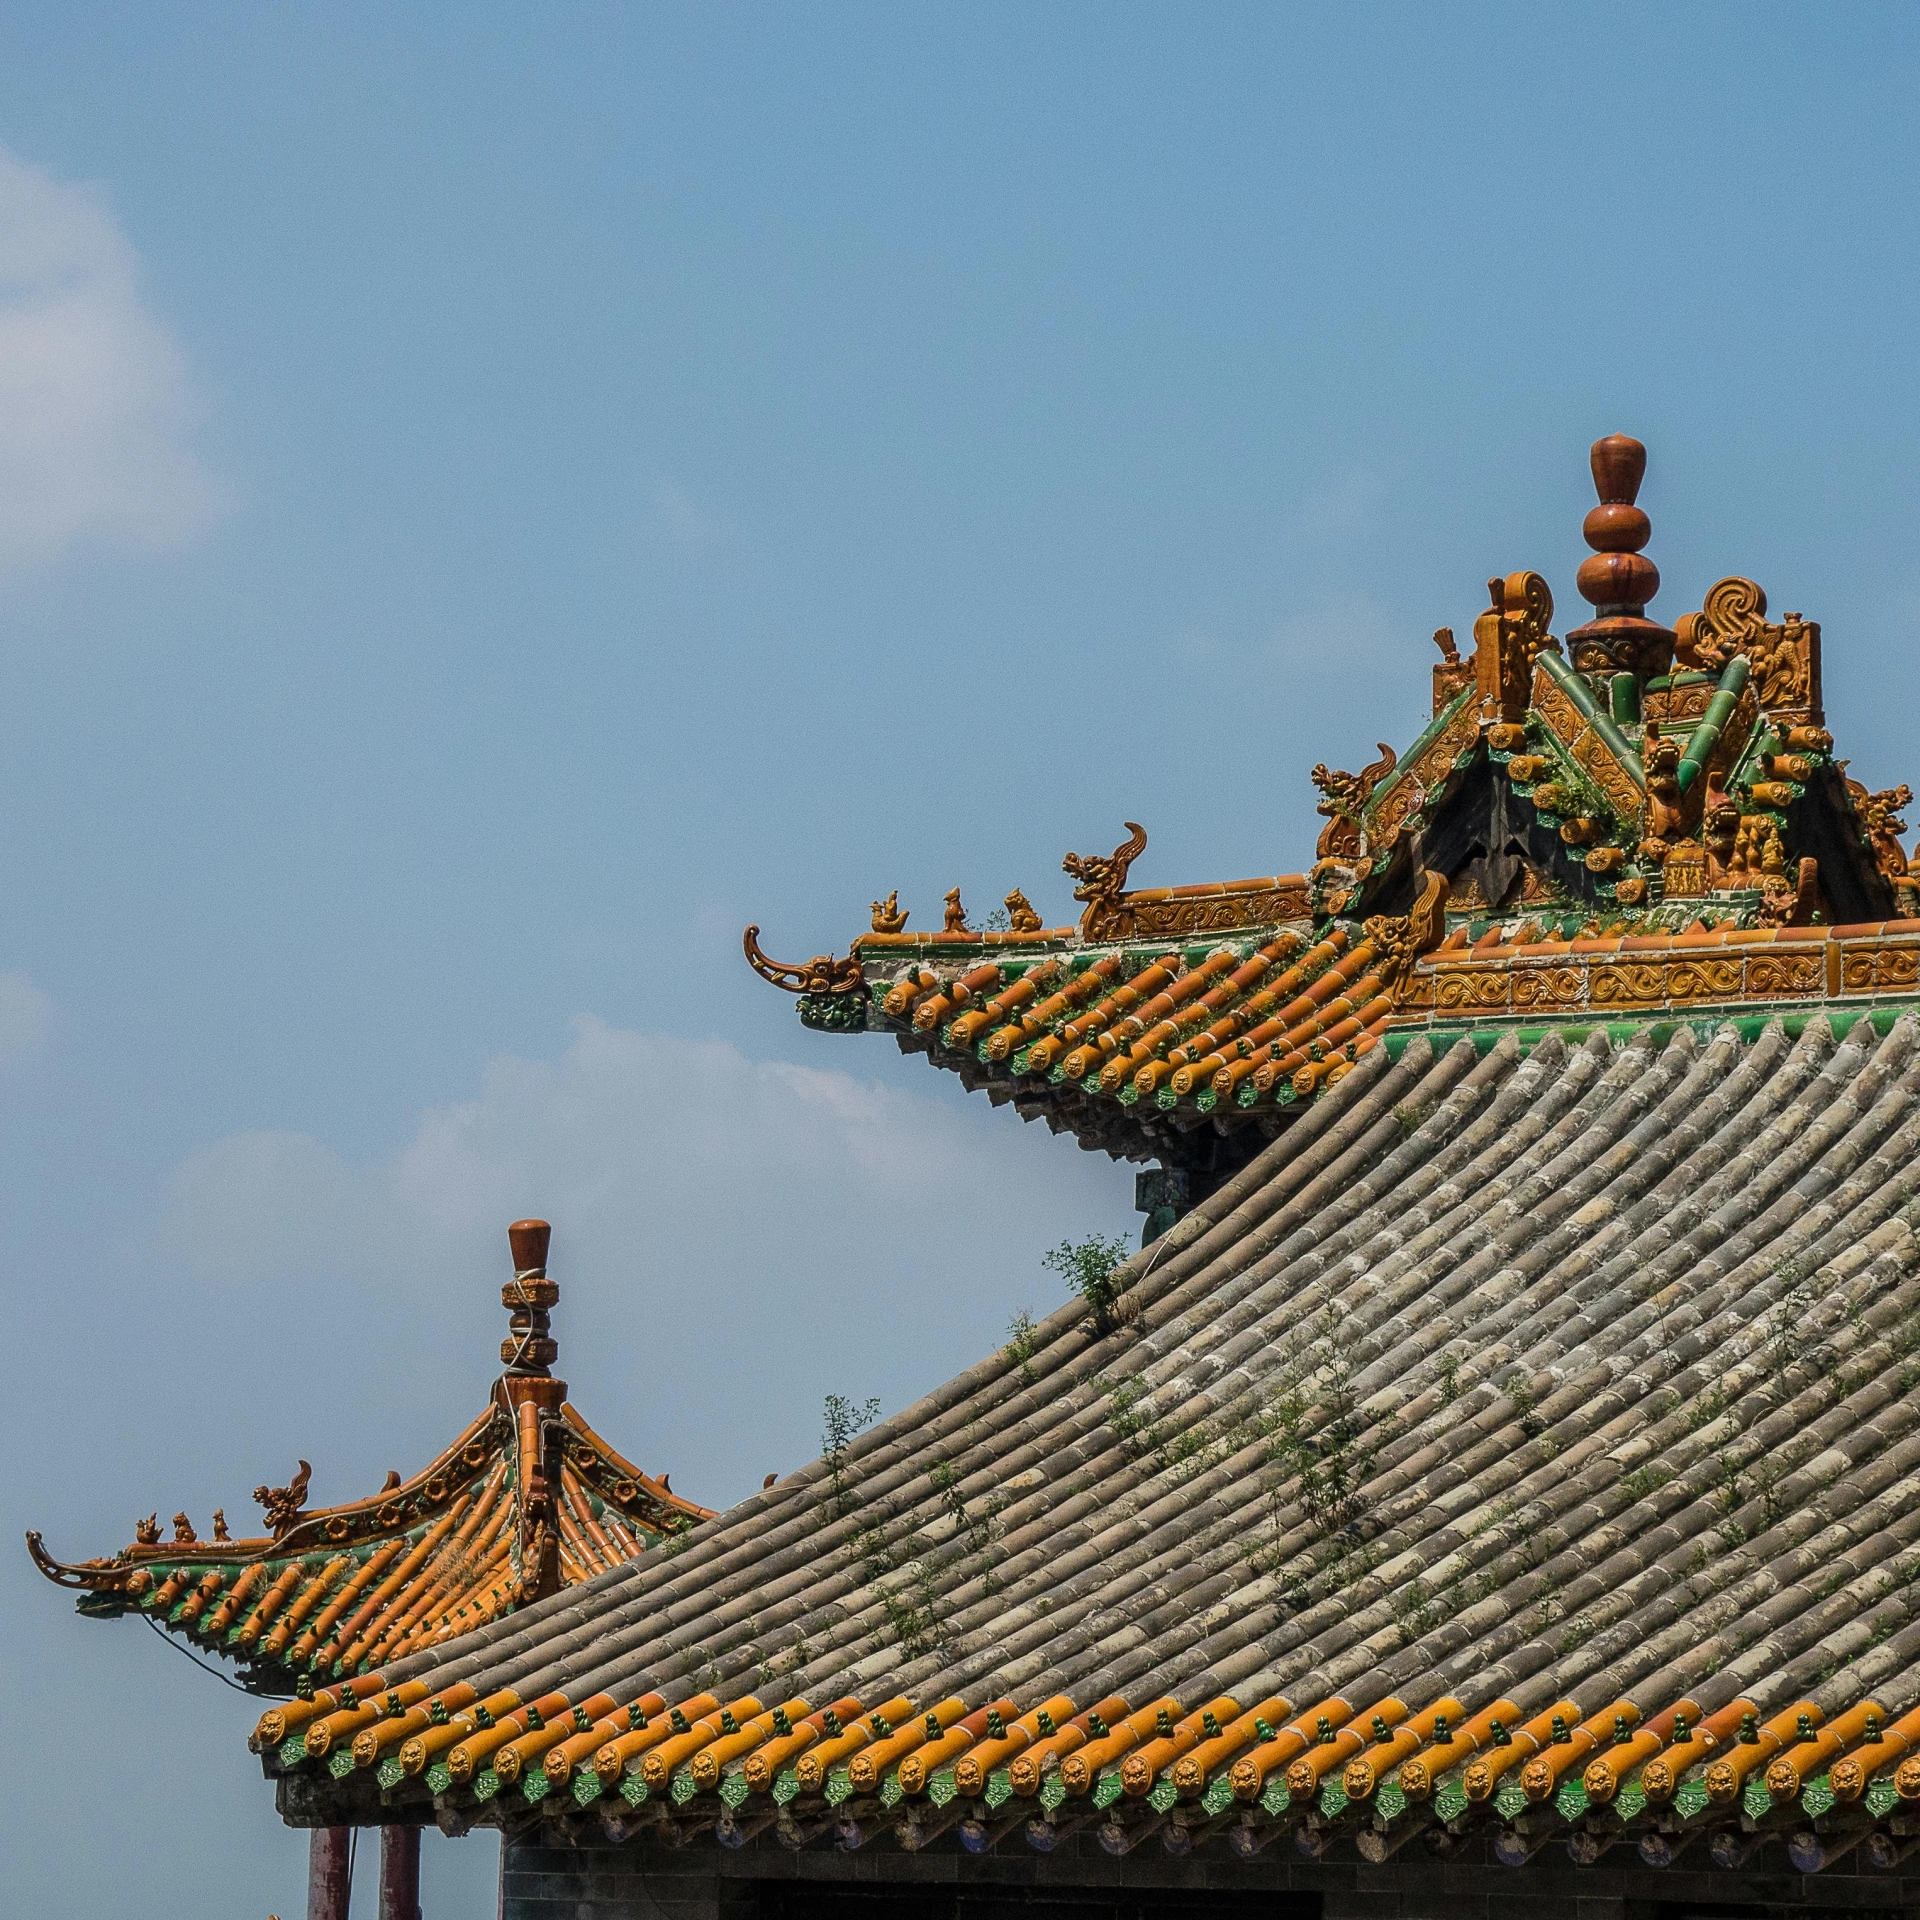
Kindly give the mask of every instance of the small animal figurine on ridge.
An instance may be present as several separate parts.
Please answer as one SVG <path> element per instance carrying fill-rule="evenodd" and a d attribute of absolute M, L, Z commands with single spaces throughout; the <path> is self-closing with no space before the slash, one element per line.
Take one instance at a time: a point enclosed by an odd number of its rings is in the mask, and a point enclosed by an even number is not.
<path fill-rule="evenodd" d="M 961 898 L 961 890 L 957 887 L 946 893 L 943 932 L 956 933 L 969 931 Z"/>
<path fill-rule="evenodd" d="M 872 902 L 871 930 L 877 934 L 898 934 L 905 929 L 910 911 L 898 909 L 897 888 L 886 896 L 885 900 Z"/>
<path fill-rule="evenodd" d="M 1031 933 L 1040 931 L 1042 926 L 1041 918 L 1022 891 L 1017 886 L 1005 896 L 1004 902 L 1009 918 L 1009 929 L 1015 933 Z"/>

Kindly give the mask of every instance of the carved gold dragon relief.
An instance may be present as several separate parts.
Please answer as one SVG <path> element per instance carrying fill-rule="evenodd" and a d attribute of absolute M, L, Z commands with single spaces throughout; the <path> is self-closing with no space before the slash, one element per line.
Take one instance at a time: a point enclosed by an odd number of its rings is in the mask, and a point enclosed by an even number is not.
<path fill-rule="evenodd" d="M 1363 936 L 1375 946 L 1378 956 L 1375 962 L 1385 992 L 1398 1000 L 1419 957 L 1438 948 L 1446 935 L 1446 911 L 1450 885 L 1444 873 L 1422 869 L 1418 894 L 1407 916 L 1373 916 L 1363 922 Z"/>
<path fill-rule="evenodd" d="M 277 1538 L 289 1531 L 301 1519 L 312 1470 L 308 1462 L 303 1459 L 298 1462 L 298 1471 L 286 1486 L 278 1488 L 262 1485 L 254 1489 L 252 1497 L 263 1508 L 270 1533 Z"/>

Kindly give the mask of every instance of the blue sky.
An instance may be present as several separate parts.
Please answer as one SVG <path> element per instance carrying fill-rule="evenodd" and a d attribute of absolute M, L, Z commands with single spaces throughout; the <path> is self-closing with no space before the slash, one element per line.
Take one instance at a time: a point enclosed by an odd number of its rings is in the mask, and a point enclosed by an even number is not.
<path fill-rule="evenodd" d="M 807 1035 L 737 954 L 746 920 L 782 958 L 843 946 L 891 886 L 926 924 L 955 882 L 978 912 L 1019 883 L 1052 920 L 1069 911 L 1059 856 L 1150 827 L 1140 885 L 1297 870 L 1312 852 L 1311 763 L 1357 766 L 1419 726 L 1436 625 L 1467 632 L 1491 572 L 1544 570 L 1570 624 L 1591 438 L 1640 434 L 1668 618 L 1733 571 L 1824 625 L 1831 722 L 1872 785 L 1916 774 L 1916 17 L 1898 8 L 511 8 L 0 9 L 0 1220 L 12 1354 L 6 1518 L 72 1556 L 119 1547 L 150 1508 L 204 1515 L 307 1456 L 327 1501 L 419 1464 L 479 1408 L 493 1370 L 507 1219 L 553 1217 L 563 1369 L 589 1418 L 682 1490 L 721 1504 L 815 1451 L 825 1392 L 904 1405 L 1056 1297 L 1038 1254 L 1063 1235 L 1131 1226 L 1129 1174 L 959 1094 L 885 1043 Z M 303 1864 L 242 1744 L 254 1709 L 131 1624 L 80 1623 L 14 1552 L 7 1571 L 0 1837 L 20 1911 L 105 1916 L 176 1885 L 208 1916 L 298 1912 Z M 426 1871 L 440 1913 L 485 1910 L 492 1843 L 432 1841 Z"/>

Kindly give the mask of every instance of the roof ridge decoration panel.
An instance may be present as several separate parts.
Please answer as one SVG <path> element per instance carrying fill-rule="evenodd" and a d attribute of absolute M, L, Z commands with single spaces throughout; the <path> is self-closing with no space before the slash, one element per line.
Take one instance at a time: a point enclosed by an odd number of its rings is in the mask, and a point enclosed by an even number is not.
<path fill-rule="evenodd" d="M 1436 1019 L 1606 1019 L 1911 992 L 1920 889 L 1902 848 L 1909 788 L 1871 789 L 1851 777 L 1823 723 L 1821 627 L 1791 612 L 1774 622 L 1757 581 L 1725 577 L 1670 630 L 1646 614 L 1660 584 L 1639 492 L 1645 448 L 1616 434 L 1591 449 L 1598 504 L 1586 516 L 1579 588 L 1594 616 L 1559 639 L 1546 578 L 1524 570 L 1491 580 L 1469 656 L 1440 628 L 1429 725 L 1403 754 L 1388 742 L 1360 774 L 1313 766 L 1323 824 L 1308 872 L 1234 882 L 1130 890 L 1149 835 L 1136 821 L 1111 854 L 1065 856 L 1080 921 L 1050 929 L 1017 886 L 982 929 L 950 890 L 939 931 L 914 932 L 894 890 L 844 956 L 772 962 L 748 928 L 748 963 L 798 997 L 802 1023 L 825 1032 L 878 1031 L 1084 1145 L 1194 1175 L 1200 1192 L 1245 1162 L 1386 1036 Z M 1372 968 L 1371 927 L 1402 943 L 1435 875 L 1445 886 L 1437 937 L 1411 967 Z M 1781 944 L 1763 958 L 1680 953 L 1743 936 Z"/>
<path fill-rule="evenodd" d="M 314 1680 L 366 1671 L 405 1652 L 450 1640 L 545 1595 L 609 1571 L 710 1515 L 612 1450 L 565 1399 L 566 1384 L 550 1374 L 557 1352 L 548 1321 L 559 1291 L 546 1272 L 548 1226 L 523 1220 L 509 1229 L 516 1267 L 502 1294 L 511 1318 L 501 1357 L 506 1368 L 484 1412 L 442 1453 L 409 1480 L 391 1472 L 383 1489 L 364 1499 L 321 1509 L 305 1504 L 312 1468 L 303 1459 L 286 1487 L 257 1487 L 267 1532 L 235 1540 L 220 1509 L 204 1540 L 184 1511 L 175 1515 L 167 1538 L 155 1513 L 137 1526 L 135 1542 L 112 1557 L 67 1564 L 48 1555 L 39 1532 L 26 1535 L 30 1554 L 47 1578 L 80 1593 L 80 1611 L 100 1618 L 140 1612 L 184 1639 L 235 1660 L 244 1683 L 264 1692 L 311 1691 Z"/>
<path fill-rule="evenodd" d="M 419 1818 L 601 1840 L 821 1843 L 1050 1849 L 1081 1828 L 1108 1851 L 1290 1848 L 1313 1859 L 1341 1841 L 1380 1861 L 1416 1837 L 1443 1860 L 1479 1843 L 1516 1867 L 1545 1849 L 1738 1866 L 1771 1838 L 1807 1873 L 1851 1852 L 1891 1865 L 1920 1812 L 1920 1014 L 1895 1017 L 1537 1037 L 1372 1049 L 1251 1164 L 1121 1271 L 1109 1314 L 1076 1303 L 916 1405 L 686 1536 L 684 1545 L 265 1716 L 254 1740 L 290 1819 Z"/>

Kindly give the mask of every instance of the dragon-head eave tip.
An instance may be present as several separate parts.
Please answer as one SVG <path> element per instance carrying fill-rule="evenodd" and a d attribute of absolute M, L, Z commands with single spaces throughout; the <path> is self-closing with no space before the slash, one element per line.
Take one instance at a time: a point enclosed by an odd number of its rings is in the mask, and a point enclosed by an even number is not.
<path fill-rule="evenodd" d="M 802 964 L 782 963 L 769 958 L 759 946 L 759 926 L 750 923 L 743 932 L 743 952 L 748 963 L 757 974 L 771 984 L 795 995 L 837 996 L 865 990 L 865 975 L 859 956 L 851 952 L 843 959 L 830 954 L 817 955 Z"/>

